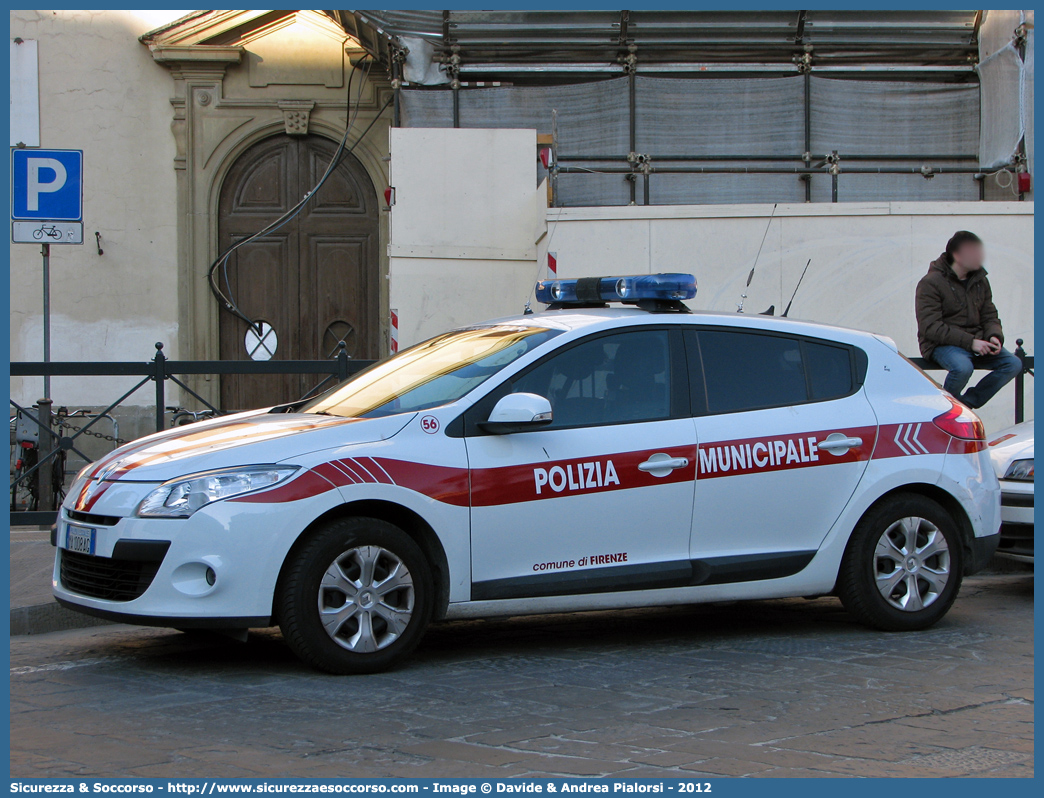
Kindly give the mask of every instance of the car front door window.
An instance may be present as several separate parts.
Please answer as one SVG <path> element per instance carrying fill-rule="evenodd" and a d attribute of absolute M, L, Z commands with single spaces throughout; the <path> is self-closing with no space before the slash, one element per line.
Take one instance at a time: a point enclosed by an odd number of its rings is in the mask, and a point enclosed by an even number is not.
<path fill-rule="evenodd" d="M 550 358 L 513 383 L 511 392 L 533 393 L 547 397 L 552 406 L 553 420 L 549 429 L 618 424 L 668 419 L 671 413 L 670 335 L 667 330 L 643 330 L 626 332 L 590 339 Z"/>

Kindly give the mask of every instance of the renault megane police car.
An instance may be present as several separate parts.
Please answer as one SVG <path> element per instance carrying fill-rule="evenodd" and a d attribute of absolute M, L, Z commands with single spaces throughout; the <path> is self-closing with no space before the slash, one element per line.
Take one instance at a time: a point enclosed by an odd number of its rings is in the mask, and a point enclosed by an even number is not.
<path fill-rule="evenodd" d="M 903 358 L 890 340 L 872 334 L 772 317 L 689 312 L 681 301 L 696 295 L 691 274 L 540 282 L 536 296 L 549 310 L 447 332 L 387 359 L 310 402 L 223 417 L 136 440 L 83 470 L 60 511 L 53 585 L 59 603 L 86 613 L 137 624 L 234 629 L 279 625 L 291 649 L 317 668 L 339 673 L 379 671 L 408 655 L 434 619 L 836 594 L 855 617 L 878 630 L 921 630 L 943 617 L 957 595 L 963 575 L 979 570 L 998 545 L 1000 493 L 979 419 Z"/>

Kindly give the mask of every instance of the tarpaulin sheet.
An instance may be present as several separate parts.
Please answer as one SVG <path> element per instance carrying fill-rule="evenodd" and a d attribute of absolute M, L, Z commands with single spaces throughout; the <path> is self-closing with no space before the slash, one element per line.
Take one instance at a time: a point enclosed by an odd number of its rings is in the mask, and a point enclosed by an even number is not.
<path fill-rule="evenodd" d="M 997 168 L 1011 164 L 1025 135 L 1029 147 L 1032 130 L 1033 54 L 1032 11 L 985 11 L 979 38 L 979 62 L 977 69 L 980 78 L 981 110 L 979 144 L 980 166 L 985 169 Z M 1015 32 L 1023 23 L 1027 24 L 1026 61 L 1020 56 L 1014 41 Z"/>
<path fill-rule="evenodd" d="M 921 163 L 845 161 L 845 155 L 938 155 L 926 165 L 975 167 L 975 161 L 959 161 L 944 156 L 972 156 L 980 152 L 979 87 L 973 83 L 849 80 L 813 75 L 810 80 L 811 151 L 814 164 L 836 149 L 842 158 L 838 197 L 840 201 L 919 200 L 978 200 L 978 185 L 971 175 L 937 175 L 929 181 L 918 175 L 845 173 L 846 168 L 892 165 L 921 169 Z M 787 161 L 729 161 L 703 164 L 744 170 L 759 167 L 802 167 L 800 157 L 805 150 L 803 76 L 770 78 L 636 78 L 636 152 L 649 156 L 655 168 L 669 165 L 657 156 L 791 156 Z M 552 110 L 557 111 L 558 147 L 560 155 L 617 156 L 614 167 L 626 166 L 625 156 L 630 152 L 627 77 L 562 86 L 466 88 L 460 90 L 461 127 L 534 128 L 543 135 L 552 132 Z M 684 204 L 804 201 L 806 188 L 798 174 L 651 174 L 648 193 L 652 204 Z M 589 172 L 559 175 L 558 196 L 562 205 L 620 205 L 630 201 L 630 186 L 625 175 L 600 173 L 610 162 L 562 162 Z M 402 96 L 402 125 L 410 127 L 452 127 L 452 93 L 446 89 L 406 89 Z M 830 201 L 831 176 L 817 173 L 811 176 L 812 201 Z M 644 177 L 639 175 L 635 184 L 637 203 L 642 203 Z M 547 174 L 538 168 L 538 181 Z"/>

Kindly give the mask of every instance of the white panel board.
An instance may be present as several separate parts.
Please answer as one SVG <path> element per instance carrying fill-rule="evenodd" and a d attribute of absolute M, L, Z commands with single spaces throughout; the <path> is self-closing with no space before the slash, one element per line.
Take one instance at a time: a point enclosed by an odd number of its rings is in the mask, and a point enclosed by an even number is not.
<path fill-rule="evenodd" d="M 38 51 L 37 40 L 21 40 L 21 44 L 11 39 L 10 47 L 10 146 L 40 147 Z"/>
<path fill-rule="evenodd" d="M 532 199 L 536 191 L 536 134 L 534 130 L 482 129 L 391 128 L 390 137 L 392 184 L 395 188 L 395 203 L 391 213 L 390 256 L 395 257 L 453 259 L 457 258 L 527 260 L 536 257 L 532 234 L 536 220 L 523 219 L 533 207 Z"/>

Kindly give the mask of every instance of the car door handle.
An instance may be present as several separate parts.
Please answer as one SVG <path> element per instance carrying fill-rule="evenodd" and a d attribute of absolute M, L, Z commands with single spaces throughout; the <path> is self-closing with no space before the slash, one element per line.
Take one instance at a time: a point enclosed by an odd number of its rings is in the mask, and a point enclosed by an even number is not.
<path fill-rule="evenodd" d="M 666 476 L 675 469 L 687 467 L 689 463 L 688 458 L 678 457 L 671 457 L 664 453 L 658 453 L 653 455 L 646 461 L 639 464 L 638 469 L 658 477 Z"/>
<path fill-rule="evenodd" d="M 833 454 L 841 454 L 850 449 L 856 447 L 861 446 L 863 442 L 861 438 L 857 437 L 850 437 L 840 433 L 833 433 L 825 439 L 817 443 L 818 448 L 824 449 Z"/>

